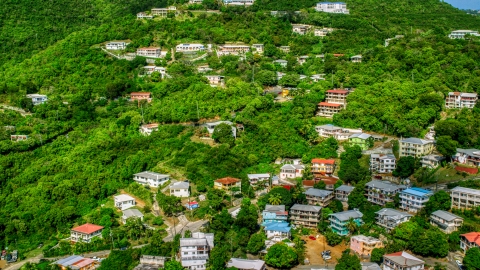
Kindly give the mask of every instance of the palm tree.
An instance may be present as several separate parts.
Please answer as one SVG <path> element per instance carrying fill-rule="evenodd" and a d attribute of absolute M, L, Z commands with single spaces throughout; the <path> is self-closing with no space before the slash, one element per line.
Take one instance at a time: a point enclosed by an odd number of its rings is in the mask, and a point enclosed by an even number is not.
<path fill-rule="evenodd" d="M 276 193 L 277 194 L 271 194 L 268 199 L 269 203 L 272 205 L 278 205 L 282 202 L 282 198 L 280 194 Z"/>
<path fill-rule="evenodd" d="M 358 225 L 354 220 L 353 218 L 350 218 L 348 222 L 347 221 L 346 226 L 348 230 L 351 233 L 349 234 L 353 234 L 358 228 Z"/>

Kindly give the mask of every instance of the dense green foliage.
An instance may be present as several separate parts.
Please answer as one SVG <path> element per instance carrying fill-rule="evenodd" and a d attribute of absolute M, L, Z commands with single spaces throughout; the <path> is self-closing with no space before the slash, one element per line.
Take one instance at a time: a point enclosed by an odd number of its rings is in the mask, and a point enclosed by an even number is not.
<path fill-rule="evenodd" d="M 467 251 L 463 260 L 463 263 L 464 265 L 467 270 L 476 270 L 480 269 L 480 249 L 478 248 L 472 248 L 468 250 Z"/>
<path fill-rule="evenodd" d="M 265 262 L 270 266 L 277 268 L 291 268 L 298 263 L 298 257 L 293 248 L 289 247 L 284 243 L 277 243 L 268 249 L 268 253 L 265 256 Z"/>

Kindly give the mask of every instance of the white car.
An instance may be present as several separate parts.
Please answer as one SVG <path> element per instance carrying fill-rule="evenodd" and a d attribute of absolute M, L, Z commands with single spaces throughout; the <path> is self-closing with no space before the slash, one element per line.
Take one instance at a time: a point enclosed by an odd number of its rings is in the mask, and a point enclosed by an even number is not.
<path fill-rule="evenodd" d="M 460 260 L 455 260 L 456 263 L 459 268 L 459 269 L 463 269 L 463 265 Z"/>

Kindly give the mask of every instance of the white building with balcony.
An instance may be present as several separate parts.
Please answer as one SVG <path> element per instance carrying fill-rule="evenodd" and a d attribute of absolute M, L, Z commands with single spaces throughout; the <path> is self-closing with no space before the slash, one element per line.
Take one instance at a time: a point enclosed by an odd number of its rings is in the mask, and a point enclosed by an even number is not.
<path fill-rule="evenodd" d="M 433 151 L 435 142 L 431 140 L 425 140 L 417 138 L 405 138 L 407 139 L 400 140 L 399 143 L 400 148 L 399 151 L 399 155 L 400 157 L 407 156 L 417 157 L 418 158 L 422 156 L 430 154 Z"/>
<path fill-rule="evenodd" d="M 211 249 L 214 247 L 214 233 L 208 233 L 194 232 L 190 238 L 180 238 L 180 250 L 179 254 L 181 263 L 183 267 L 188 269 L 195 270 L 206 269 L 207 263 Z"/>
<path fill-rule="evenodd" d="M 371 154 L 370 161 L 370 171 L 380 173 L 392 173 L 396 168 L 396 159 L 394 155 L 392 154 Z"/>
<path fill-rule="evenodd" d="M 388 230 L 392 230 L 393 229 L 400 224 L 408 221 L 411 219 L 412 215 L 404 212 L 398 211 L 394 209 L 389 208 L 385 208 L 376 212 L 376 224 L 385 228 Z"/>
<path fill-rule="evenodd" d="M 294 225 L 312 228 L 316 228 L 320 220 L 321 211 L 322 207 L 318 206 L 296 204 L 291 207 L 289 212 L 290 220 Z"/>
<path fill-rule="evenodd" d="M 94 224 L 87 223 L 80 226 L 71 229 L 71 232 L 70 241 L 75 242 L 84 242 L 88 243 L 93 239 L 91 238 L 97 237 L 101 238 L 102 236 L 103 226 L 96 225 Z"/>
<path fill-rule="evenodd" d="M 169 179 L 170 175 L 161 174 L 153 172 L 147 171 L 145 171 L 140 173 L 134 174 L 133 180 L 138 183 L 143 185 L 147 185 L 151 187 L 159 187 L 166 183 L 170 178 Z"/>
<path fill-rule="evenodd" d="M 106 49 L 109 50 L 125 50 L 129 43 L 128 43 L 124 41 L 111 41 L 106 44 Z"/>
<path fill-rule="evenodd" d="M 468 209 L 475 208 L 479 206 L 480 206 L 480 190 L 462 187 L 458 186 L 450 190 L 451 204 L 451 208 Z"/>
<path fill-rule="evenodd" d="M 348 140 L 351 135 L 357 133 L 362 133 L 362 129 L 352 129 L 344 128 L 332 125 L 333 124 L 325 124 L 327 125 L 316 126 L 315 129 L 318 133 L 320 137 L 329 138 L 327 137 L 332 137 L 339 141 L 341 141 Z"/>
<path fill-rule="evenodd" d="M 437 227 L 444 232 L 448 234 L 458 230 L 458 228 L 462 226 L 463 222 L 463 218 L 449 212 L 441 210 L 436 210 L 438 211 L 433 212 L 430 217 L 430 223 L 435 226 Z"/>
<path fill-rule="evenodd" d="M 46 95 L 36 94 L 28 94 L 25 96 L 29 99 L 31 99 L 34 106 L 39 105 L 45 103 L 48 99 Z"/>
<path fill-rule="evenodd" d="M 305 169 L 305 166 L 301 164 L 286 164 L 281 167 L 280 178 L 281 179 L 283 180 L 288 179 L 292 179 L 300 177 L 302 177 Z"/>
<path fill-rule="evenodd" d="M 479 31 L 467 30 L 454 30 L 456 31 L 452 31 L 450 35 L 448 37 L 451 39 L 464 39 L 466 35 L 474 36 L 476 37 L 480 37 L 480 34 L 477 32 Z"/>
<path fill-rule="evenodd" d="M 410 212 L 416 213 L 420 211 L 425 206 L 429 199 L 433 195 L 432 191 L 414 187 L 410 188 L 404 190 L 400 192 L 400 209 Z"/>
<path fill-rule="evenodd" d="M 268 173 L 262 173 L 258 174 L 247 174 L 247 176 L 249 180 L 250 185 L 257 185 L 262 184 L 266 186 L 269 186 L 270 178 L 270 174 Z"/>
<path fill-rule="evenodd" d="M 449 92 L 445 100 L 445 108 L 456 109 L 468 108 L 470 109 L 474 107 L 478 99 L 478 97 L 477 93 L 471 93 L 453 92 Z"/>
<path fill-rule="evenodd" d="M 480 150 L 476 149 L 465 149 L 457 148 L 457 152 L 453 158 L 454 161 L 463 164 L 465 164 L 473 166 L 480 166 Z"/>
<path fill-rule="evenodd" d="M 205 50 L 205 46 L 203 44 L 189 43 L 187 44 L 180 44 L 176 46 L 176 51 L 179 52 L 194 52 L 203 51 Z"/>
<path fill-rule="evenodd" d="M 346 3 L 342 2 L 320 2 L 316 4 L 315 10 L 318 12 L 337 13 L 345 14 L 349 14 L 349 9 L 348 11 Z"/>
<path fill-rule="evenodd" d="M 134 198 L 130 196 L 125 194 L 121 194 L 121 195 L 114 196 L 114 206 L 120 210 L 124 210 L 129 208 L 135 206 L 136 203 Z"/>
<path fill-rule="evenodd" d="M 400 251 L 395 253 L 383 255 L 383 270 L 422 270 L 426 268 L 424 268 L 425 262 L 419 259 L 404 251 Z"/>
<path fill-rule="evenodd" d="M 431 154 L 429 155 L 428 155 L 421 157 L 420 163 L 422 164 L 422 167 L 435 168 L 439 166 L 444 159 L 445 161 L 445 157 L 439 155 Z"/>
<path fill-rule="evenodd" d="M 372 180 L 365 185 L 367 200 L 371 202 L 382 206 L 389 202 L 393 202 L 393 199 L 396 194 L 407 188 L 403 185 L 399 185 L 386 181 Z"/>

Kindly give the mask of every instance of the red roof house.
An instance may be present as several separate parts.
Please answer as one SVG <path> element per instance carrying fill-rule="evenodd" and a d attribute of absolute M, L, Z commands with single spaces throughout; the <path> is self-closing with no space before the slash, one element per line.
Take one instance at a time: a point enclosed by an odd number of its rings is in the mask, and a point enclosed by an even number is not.
<path fill-rule="evenodd" d="M 480 232 L 472 232 L 468 233 L 460 235 L 461 237 L 460 246 L 465 252 L 469 249 L 475 247 L 480 247 Z"/>
<path fill-rule="evenodd" d="M 74 242 L 81 241 L 86 242 L 90 242 L 90 240 L 94 237 L 101 237 L 101 233 L 104 227 L 102 226 L 97 225 L 89 223 L 87 223 L 80 226 L 71 229 L 71 235 L 70 240 Z"/>
<path fill-rule="evenodd" d="M 214 181 L 214 188 L 217 189 L 228 189 L 232 187 L 241 187 L 241 180 L 236 178 L 230 177 L 223 177 L 225 178 L 218 179 Z"/>

